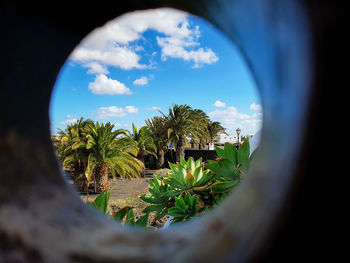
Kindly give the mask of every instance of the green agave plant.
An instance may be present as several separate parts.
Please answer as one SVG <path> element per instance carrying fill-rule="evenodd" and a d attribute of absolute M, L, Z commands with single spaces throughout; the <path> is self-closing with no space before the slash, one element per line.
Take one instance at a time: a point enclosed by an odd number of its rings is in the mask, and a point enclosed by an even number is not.
<path fill-rule="evenodd" d="M 191 157 L 186 161 L 181 157 L 180 164 L 169 164 L 172 172 L 165 176 L 164 175 L 165 181 L 174 189 L 167 195 L 173 196 L 177 196 L 185 192 L 197 192 L 209 190 L 211 181 L 213 174 L 208 170 L 204 170 L 202 160 L 201 158 L 196 161 Z"/>
<path fill-rule="evenodd" d="M 148 222 L 149 213 L 147 213 L 139 218 L 138 220 L 135 220 L 134 211 L 133 213 L 132 207 L 127 206 L 119 210 L 113 217 L 113 219 L 117 221 L 122 222 L 125 217 L 125 224 L 131 226 L 142 227 L 146 227 Z M 110 211 L 108 209 L 108 204 L 110 199 L 111 191 L 106 191 L 101 193 L 96 197 L 94 201 L 86 203 L 89 205 L 89 206 L 105 215 L 110 215 Z"/>
<path fill-rule="evenodd" d="M 144 227 L 143 228 L 147 227 L 148 220 L 149 216 L 149 213 L 147 213 L 139 218 L 138 220 L 135 220 L 134 211 L 133 213 L 132 207 L 131 207 L 128 206 L 121 209 L 113 216 L 114 220 L 121 222 L 125 217 L 125 225 L 140 227 Z"/>
<path fill-rule="evenodd" d="M 200 208 L 200 207 L 197 202 L 198 200 L 197 196 L 187 193 L 184 197 L 184 198 L 181 196 L 177 198 L 175 198 L 175 206 L 169 209 L 169 215 L 174 217 L 173 221 L 171 222 L 174 223 L 181 222 L 190 220 L 193 217 L 197 215 Z"/>
<path fill-rule="evenodd" d="M 159 220 L 160 219 L 168 214 L 168 208 L 172 206 L 173 200 L 168 194 L 171 189 L 169 185 L 163 180 L 156 176 L 155 175 L 153 179 L 148 181 L 149 185 L 149 193 L 147 194 L 141 195 L 140 198 L 144 201 L 150 204 L 151 204 L 142 211 L 145 213 L 156 212 L 156 215 L 155 220 Z"/>
<path fill-rule="evenodd" d="M 88 205 L 94 209 L 95 209 L 103 214 L 109 214 L 109 211 L 107 211 L 108 207 L 109 199 L 110 199 L 111 191 L 106 191 L 104 192 L 103 192 L 96 197 L 94 201 L 86 203 L 88 204 Z"/>
<path fill-rule="evenodd" d="M 215 193 L 221 193 L 229 191 L 240 182 L 241 178 L 247 171 L 251 160 L 250 153 L 250 149 L 249 140 L 245 140 L 240 149 L 241 150 L 237 150 L 232 144 L 226 143 L 223 149 L 215 147 L 218 157 L 215 161 L 209 160 L 205 167 L 209 169 L 215 174 L 215 182 L 211 190 Z"/>
<path fill-rule="evenodd" d="M 221 202 L 234 187 L 239 183 L 241 179 L 247 171 L 253 155 L 250 155 L 250 147 L 249 142 L 247 139 L 238 151 L 232 144 L 225 144 L 224 149 L 216 147 L 218 158 L 214 161 L 208 161 L 205 167 L 201 159 L 195 161 L 192 157 L 185 161 L 182 157 L 179 164 L 169 164 L 171 172 L 161 178 L 155 175 L 153 180 L 149 180 L 149 193 L 141 196 L 142 200 L 151 204 L 142 212 L 146 213 L 155 212 L 157 213 L 156 221 L 166 215 L 174 216 L 173 223 L 190 220 L 190 218 L 198 215 L 204 213 Z"/>
<path fill-rule="evenodd" d="M 204 207 L 207 200 L 207 196 L 210 195 L 211 187 L 211 179 L 215 175 L 208 170 L 204 170 L 204 165 L 201 159 L 196 161 L 192 158 L 189 158 L 186 162 L 182 157 L 180 160 L 180 164 L 173 164 L 169 163 L 171 170 L 167 175 L 164 175 L 164 179 L 154 176 L 153 180 L 149 180 L 149 193 L 141 196 L 140 198 L 144 201 L 150 204 L 143 212 L 145 213 L 152 212 L 156 212 L 156 220 L 157 220 L 169 214 L 169 210 L 175 205 L 176 201 L 175 197 L 179 197 L 188 193 L 192 195 L 197 195 L 196 200 L 199 203 Z"/>

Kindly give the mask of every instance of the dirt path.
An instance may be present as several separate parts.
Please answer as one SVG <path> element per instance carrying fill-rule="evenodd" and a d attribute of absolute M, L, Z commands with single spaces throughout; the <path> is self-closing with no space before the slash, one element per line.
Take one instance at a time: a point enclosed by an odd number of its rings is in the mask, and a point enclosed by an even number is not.
<path fill-rule="evenodd" d="M 111 193 L 110 201 L 113 201 L 121 199 L 133 198 L 137 198 L 144 193 L 148 192 L 148 180 L 152 178 L 155 171 L 153 170 L 146 169 L 146 177 L 129 179 L 123 179 L 118 177 L 116 180 L 111 180 L 112 183 L 111 188 L 112 192 Z M 70 176 L 70 172 L 65 170 L 65 177 L 64 175 L 65 180 L 74 187 L 73 181 Z M 89 200 L 94 200 L 99 194 L 95 194 L 89 193 Z M 85 201 L 84 197 L 86 197 L 85 192 L 84 194 L 80 193 L 81 198 Z"/>
<path fill-rule="evenodd" d="M 112 190 L 110 200 L 112 202 L 119 199 L 134 198 L 138 197 L 142 194 L 147 192 L 148 186 L 147 180 L 151 178 L 130 179 L 132 180 L 117 178 L 117 180 L 113 181 L 111 189 Z M 90 200 L 94 200 L 98 195 L 99 194 L 89 194 Z M 87 195 L 83 194 L 80 196 L 83 198 Z"/>
<path fill-rule="evenodd" d="M 138 179 L 130 179 L 132 180 L 124 179 L 120 179 L 113 183 L 112 188 L 111 199 L 123 199 L 133 197 L 138 197 L 142 194 L 146 192 L 147 192 L 148 186 L 148 182 L 147 182 L 149 178 L 142 178 Z"/>

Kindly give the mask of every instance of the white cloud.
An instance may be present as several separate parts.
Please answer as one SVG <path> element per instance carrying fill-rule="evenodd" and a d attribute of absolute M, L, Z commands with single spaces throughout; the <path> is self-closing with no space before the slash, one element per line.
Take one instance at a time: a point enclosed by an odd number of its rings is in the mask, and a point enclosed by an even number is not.
<path fill-rule="evenodd" d="M 133 84 L 136 85 L 147 85 L 148 83 L 148 78 L 146 76 L 142 76 L 141 78 L 134 80 Z"/>
<path fill-rule="evenodd" d="M 68 119 L 64 121 L 58 123 L 61 125 L 65 125 L 64 126 L 72 124 L 78 121 L 76 120 L 78 119 L 74 118 L 72 119 Z"/>
<path fill-rule="evenodd" d="M 137 52 L 140 51 L 144 51 L 144 48 L 141 46 L 137 46 L 133 49 Z"/>
<path fill-rule="evenodd" d="M 150 110 L 161 111 L 161 108 L 156 106 L 152 106 L 154 107 L 150 107 L 146 108 L 146 110 Z"/>
<path fill-rule="evenodd" d="M 109 72 L 106 66 L 99 64 L 101 63 L 95 62 L 91 62 L 84 65 L 82 65 L 86 68 L 88 68 L 90 69 L 86 72 L 89 74 L 109 74 Z"/>
<path fill-rule="evenodd" d="M 185 48 L 196 44 L 189 42 L 185 41 L 187 40 L 175 39 L 179 36 L 165 38 L 157 37 L 158 44 L 160 45 L 162 53 L 161 57 L 165 61 L 167 57 L 176 58 L 181 58 L 187 61 L 193 61 L 194 63 L 193 67 L 196 68 L 203 66 L 203 64 L 211 64 L 217 62 L 218 58 L 213 51 L 209 48 L 204 48 L 206 49 L 201 48 L 194 50 L 187 50 Z"/>
<path fill-rule="evenodd" d="M 263 113 L 261 112 L 257 113 L 255 113 L 251 116 L 254 118 L 262 118 L 263 117 Z"/>
<path fill-rule="evenodd" d="M 161 49 L 161 58 L 165 61 L 168 57 L 177 58 L 181 58 L 187 61 L 194 61 L 194 67 L 199 67 L 205 64 L 211 64 L 217 62 L 218 58 L 214 52 L 209 48 L 197 48 L 200 44 L 198 41 L 200 34 L 199 27 L 197 26 L 192 30 L 190 30 L 188 21 L 184 18 L 179 24 L 179 32 L 165 37 L 157 37 L 157 41 Z"/>
<path fill-rule="evenodd" d="M 154 74 L 150 74 L 147 78 L 147 76 L 143 76 L 138 79 L 134 80 L 133 83 L 135 85 L 147 85 L 149 80 L 155 79 L 154 78 Z"/>
<path fill-rule="evenodd" d="M 83 46 L 79 48 L 75 49 L 71 55 L 71 59 L 83 63 L 87 63 L 91 61 L 94 61 L 105 65 L 119 67 L 122 69 L 127 70 L 134 68 L 143 69 L 148 66 L 139 64 L 140 57 L 133 51 L 127 47 L 123 46 L 115 46 L 104 49 L 99 50 L 95 49 L 90 49 Z"/>
<path fill-rule="evenodd" d="M 235 130 L 239 127 L 242 131 L 242 135 L 254 134 L 261 129 L 262 123 L 262 116 L 256 114 L 250 115 L 243 113 L 239 112 L 236 107 L 230 106 L 225 109 L 221 110 L 217 109 L 214 111 L 209 113 L 208 115 L 212 120 L 216 121 L 220 121 L 223 126 L 229 134 L 235 134 Z"/>
<path fill-rule="evenodd" d="M 238 112 L 238 111 L 234 106 L 230 106 L 225 110 L 220 110 L 216 109 L 215 111 L 210 113 L 213 118 L 217 117 L 226 119 L 230 119 L 233 118 L 239 120 L 249 119 L 250 117 L 250 115 Z"/>
<path fill-rule="evenodd" d="M 259 104 L 253 103 L 250 105 L 250 109 L 257 111 L 262 111 L 262 106 Z"/>
<path fill-rule="evenodd" d="M 216 100 L 214 104 L 213 104 L 215 107 L 222 108 L 226 107 L 226 103 L 219 100 Z"/>
<path fill-rule="evenodd" d="M 100 108 L 96 110 L 95 114 L 97 119 L 106 119 L 114 117 L 123 117 L 127 115 L 128 114 L 138 114 L 139 110 L 139 109 L 134 106 L 127 106 L 124 108 L 120 108 L 116 106 L 111 106 L 109 107 L 100 107 Z"/>
<path fill-rule="evenodd" d="M 189 24 L 186 13 L 178 10 L 165 8 L 155 10 L 137 11 L 124 15 L 107 23 L 102 27 L 96 29 L 88 35 L 72 53 L 70 57 L 73 60 L 82 63 L 94 62 L 109 66 L 119 67 L 126 70 L 137 68 L 141 69 L 151 67 L 140 63 L 140 56 L 135 52 L 144 51 L 143 47 L 137 45 L 132 46 L 132 42 L 142 38 L 142 34 L 150 28 L 166 36 L 157 36 L 157 41 L 161 49 L 161 57 L 164 61 L 167 57 L 180 58 L 194 63 L 194 67 L 199 67 L 205 64 L 210 64 L 215 62 L 219 59 L 210 48 L 204 47 L 200 47 L 198 40 L 200 36 L 200 31 L 198 26 L 193 27 Z M 153 51 L 152 56 L 158 54 Z M 90 72 L 94 71 L 92 68 Z"/>
<path fill-rule="evenodd" d="M 114 80 L 102 74 L 98 75 L 97 75 L 94 81 L 89 83 L 89 90 L 90 90 L 95 94 L 101 94 L 116 95 L 127 94 L 131 94 L 131 92 L 129 88 L 128 88 L 122 83 L 116 80 Z"/>

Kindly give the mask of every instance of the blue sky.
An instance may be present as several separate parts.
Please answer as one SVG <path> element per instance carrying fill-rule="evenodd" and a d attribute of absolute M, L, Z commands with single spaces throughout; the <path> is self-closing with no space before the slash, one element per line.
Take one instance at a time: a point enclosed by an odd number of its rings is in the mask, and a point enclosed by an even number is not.
<path fill-rule="evenodd" d="M 214 27 L 201 19 L 173 9 L 158 9 L 131 13 L 109 22 L 104 26 L 93 31 L 74 50 L 62 68 L 55 86 L 50 108 L 51 126 L 52 133 L 81 117 L 105 122 L 110 121 L 120 128 L 130 129 L 132 122 L 139 126 L 144 125 L 144 120 L 160 114 L 157 109 L 166 113 L 171 104 L 187 104 L 194 108 L 199 108 L 205 111 L 212 120 L 220 121 L 230 134 L 234 134 L 237 127 L 241 128 L 243 135 L 255 133 L 262 127 L 262 113 L 259 96 L 251 75 L 236 47 Z"/>

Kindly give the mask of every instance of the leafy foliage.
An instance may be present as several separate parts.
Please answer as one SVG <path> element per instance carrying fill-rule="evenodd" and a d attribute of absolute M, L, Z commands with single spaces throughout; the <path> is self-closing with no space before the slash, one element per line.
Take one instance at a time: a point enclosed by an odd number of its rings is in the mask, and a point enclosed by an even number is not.
<path fill-rule="evenodd" d="M 66 130 L 60 130 L 54 141 L 57 155 L 62 162 L 64 166 L 70 166 L 75 174 L 75 178 L 80 180 L 74 180 L 80 191 L 84 192 L 88 190 L 89 184 L 93 179 L 95 187 L 95 192 L 100 192 L 108 188 L 108 176 L 111 175 L 114 177 L 118 174 L 122 177 L 130 178 L 140 176 L 144 171 L 144 156 L 148 154 L 153 154 L 157 159 L 157 168 L 162 168 L 164 165 L 164 155 L 167 150 L 168 143 L 173 143 L 176 147 L 176 160 L 180 163 L 180 158 L 184 156 L 184 148 L 186 141 L 190 140 L 201 145 L 212 139 L 218 132 L 225 131 L 219 122 L 211 122 L 206 114 L 201 109 L 193 109 L 187 105 L 180 105 L 174 104 L 166 115 L 161 112 L 163 116 L 154 117 L 145 121 L 147 124 L 139 129 L 132 123 L 132 133 L 126 130 L 120 129 L 114 130 L 114 125 L 109 122 L 105 124 L 88 120 L 81 118 L 73 124 L 67 125 Z M 191 175 L 187 175 L 189 181 Z"/>
<path fill-rule="evenodd" d="M 216 151 L 218 156 L 217 160 L 211 161 L 205 165 L 205 170 L 201 159 L 195 161 L 192 157 L 185 161 L 182 157 L 179 164 L 170 164 L 171 171 L 162 178 L 156 176 L 151 180 L 148 181 L 149 185 L 149 193 L 141 196 L 140 198 L 149 204 L 143 211 L 145 214 L 136 221 L 132 207 L 127 206 L 119 210 L 113 217 L 117 221 L 124 222 L 126 225 L 146 227 L 150 212 L 156 212 L 155 220 L 158 220 L 167 215 L 174 217 L 172 223 L 176 223 L 190 220 L 192 218 L 201 214 L 220 203 L 227 195 L 239 182 L 241 178 L 247 170 L 251 159 L 249 156 L 250 150 L 249 142 L 247 139 L 239 150 L 229 144 L 225 144 L 224 149 L 216 147 Z M 102 192 L 90 205 L 104 214 L 108 214 L 107 209 L 110 192 Z"/>
<path fill-rule="evenodd" d="M 86 167 L 88 152 L 86 149 L 86 136 L 88 133 L 88 125 L 93 122 L 90 120 L 85 120 L 81 118 L 74 123 L 69 125 L 68 124 L 65 130 L 59 130 L 58 135 L 53 143 L 55 147 L 58 158 L 62 161 L 64 166 L 71 166 L 75 172 L 79 172 L 83 171 Z"/>
<path fill-rule="evenodd" d="M 151 136 L 153 139 L 153 141 L 157 148 L 157 169 L 163 168 L 165 163 L 164 160 L 164 156 L 168 149 L 167 148 L 168 140 L 166 126 L 166 122 L 164 117 L 154 116 L 156 117 L 154 117 L 150 119 L 146 119 L 145 122 L 146 124 L 149 128 Z"/>
<path fill-rule="evenodd" d="M 171 171 L 162 178 L 155 176 L 153 180 L 149 180 L 149 193 L 141 196 L 141 199 L 150 205 L 144 209 L 144 213 L 156 212 L 158 219 L 166 215 L 174 216 L 173 222 L 187 221 L 192 217 L 202 214 L 208 209 L 215 206 L 225 198 L 230 191 L 237 185 L 248 169 L 251 159 L 249 156 L 250 150 L 249 141 L 246 139 L 239 151 L 231 144 L 225 144 L 224 149 L 216 147 L 218 157 L 215 161 L 213 160 L 204 165 L 201 159 L 195 161 L 192 157 L 185 161 L 182 157 L 179 164 L 169 164 Z"/>
<path fill-rule="evenodd" d="M 195 161 L 192 157 L 187 160 L 187 163 L 181 156 L 180 163 L 176 165 L 170 163 L 169 165 L 172 171 L 172 172 L 165 176 L 166 183 L 173 189 L 177 189 L 171 191 L 171 195 L 176 196 L 180 195 L 185 192 L 194 192 L 192 191 L 198 192 L 207 190 L 210 186 L 209 182 L 214 175 L 208 170 L 203 170 L 202 158 Z"/>
<path fill-rule="evenodd" d="M 57 137 L 54 141 L 57 155 L 62 162 L 64 166 L 71 166 L 76 174 L 83 176 L 87 183 L 86 189 L 89 183 L 94 179 L 95 189 L 96 192 L 101 192 L 107 188 L 109 184 L 109 175 L 115 177 L 117 173 L 122 177 L 132 178 L 140 176 L 140 173 L 144 167 L 143 163 L 136 158 L 139 148 L 137 142 L 130 137 L 129 131 L 122 129 L 115 129 L 114 125 L 109 122 L 105 124 L 97 122 L 96 124 L 90 120 L 84 120 L 81 117 L 77 122 L 67 126 L 65 131 L 60 130 Z M 78 190 L 84 191 L 82 188 Z"/>
<path fill-rule="evenodd" d="M 168 138 L 169 142 L 174 144 L 176 149 L 176 159 L 178 163 L 180 160 L 180 156 L 184 157 L 184 146 L 189 137 L 193 142 L 198 142 L 203 141 L 206 137 L 206 133 L 205 128 L 208 120 L 208 116 L 201 110 L 197 109 L 193 109 L 187 105 L 179 105 L 175 104 L 171 107 L 169 107 L 169 111 L 168 116 L 161 112 L 165 120 L 164 128 Z"/>
<path fill-rule="evenodd" d="M 86 148 L 90 151 L 88 158 L 88 163 L 86 173 L 87 178 L 90 178 L 96 166 L 106 164 L 109 168 L 109 170 L 114 177 L 117 173 L 121 176 L 130 178 L 139 176 L 139 171 L 144 165 L 134 157 L 138 152 L 138 148 L 136 142 L 127 136 L 129 131 L 122 129 L 118 129 L 113 132 L 114 125 L 109 122 L 105 124 L 97 122 L 96 124 L 89 124 L 90 133 L 87 136 L 88 140 Z M 121 138 L 116 138 L 120 135 L 125 136 Z"/>
<path fill-rule="evenodd" d="M 249 166 L 250 160 L 249 156 L 250 152 L 249 140 L 246 140 L 241 147 L 239 151 L 232 145 L 228 143 L 225 144 L 224 149 L 218 148 L 220 147 L 215 147 L 218 157 L 217 161 L 208 161 L 206 168 L 210 169 L 215 175 L 216 184 L 213 187 L 213 192 L 220 193 L 227 192 L 240 182 L 241 178 L 246 172 Z"/>
<path fill-rule="evenodd" d="M 190 218 L 196 216 L 200 208 L 200 207 L 197 203 L 197 196 L 192 195 L 188 193 L 187 193 L 184 198 L 181 196 L 177 198 L 175 198 L 175 206 L 169 209 L 169 215 L 174 217 L 173 222 L 175 223 L 189 220 Z"/>
<path fill-rule="evenodd" d="M 207 139 L 211 142 L 213 142 L 215 137 L 220 133 L 225 133 L 226 135 L 225 129 L 218 121 L 214 121 L 208 120 L 207 124 L 206 122 L 205 130 L 207 135 Z"/>
<path fill-rule="evenodd" d="M 147 213 L 139 218 L 140 219 L 136 220 L 135 219 L 134 213 L 131 207 L 125 207 L 121 209 L 114 215 L 113 219 L 117 221 L 122 222 L 125 217 L 125 224 L 130 226 L 143 227 L 145 228 L 147 226 L 149 215 L 149 213 Z"/>
<path fill-rule="evenodd" d="M 149 185 L 149 193 L 147 194 L 141 195 L 141 199 L 146 202 L 150 204 L 147 208 L 145 208 L 143 212 L 146 213 L 152 212 L 156 212 L 156 216 L 155 220 L 158 220 L 163 217 L 167 215 L 168 211 L 168 210 L 172 205 L 173 201 L 170 195 L 169 194 L 171 189 L 169 185 L 163 180 L 156 176 L 155 175 L 153 179 L 148 181 Z"/>
<path fill-rule="evenodd" d="M 147 213 L 139 218 L 140 219 L 136 220 L 135 219 L 134 213 L 132 207 L 126 206 L 118 211 L 113 217 L 113 219 L 117 221 L 122 222 L 125 217 L 125 224 L 127 225 L 139 227 L 146 227 L 148 222 L 149 213 Z M 93 202 L 86 203 L 89 205 L 89 206 L 105 215 L 110 215 L 110 211 L 107 211 L 110 198 L 111 191 L 106 191 L 101 193 L 97 196 Z"/>
<path fill-rule="evenodd" d="M 162 116 L 146 120 L 146 125 L 139 129 L 133 124 L 132 135 L 128 130 L 117 129 L 109 122 L 105 124 L 88 120 L 79 119 L 76 123 L 67 126 L 65 130 L 60 130 L 54 142 L 57 155 L 65 166 L 69 165 L 78 173 L 86 176 L 88 183 L 93 179 L 95 184 L 95 191 L 99 192 L 104 191 L 89 205 L 105 214 L 109 214 L 108 205 L 110 194 L 107 190 L 109 175 L 130 178 L 140 176 L 144 168 L 143 159 L 144 155 L 149 154 L 155 155 L 159 161 L 156 167 L 162 167 L 164 160 L 164 154 L 167 150 L 168 143 L 175 144 L 177 164 L 169 164 L 171 170 L 164 175 L 155 176 L 149 182 L 149 193 L 142 195 L 141 199 L 149 204 L 144 210 L 145 215 L 136 221 L 131 207 L 125 207 L 114 215 L 114 219 L 125 222 L 125 224 L 137 226 L 145 226 L 150 213 L 156 212 L 156 221 L 169 214 L 174 217 L 173 223 L 190 220 L 194 216 L 200 215 L 208 209 L 215 206 L 220 202 L 237 186 L 248 170 L 251 159 L 249 141 L 245 140 L 239 151 L 229 143 L 225 144 L 224 148 L 215 147 L 218 156 L 217 160 L 211 160 L 204 164 L 201 159 L 195 161 L 194 158 L 184 159 L 184 143 L 189 140 L 200 145 L 208 141 L 212 142 L 215 136 L 224 129 L 219 122 L 212 122 L 202 110 L 194 109 L 187 105 L 174 105 L 169 108 L 168 116 L 161 112 Z"/>
<path fill-rule="evenodd" d="M 138 130 L 134 124 L 133 122 L 132 125 L 132 129 L 133 133 L 129 136 L 137 143 L 138 151 L 136 155 L 140 161 L 141 160 L 143 163 L 143 159 L 146 154 L 149 154 L 156 155 L 157 148 L 151 135 L 151 131 L 149 127 L 148 126 L 144 126 L 142 127 Z"/>
<path fill-rule="evenodd" d="M 109 191 L 107 192 L 103 192 L 97 196 L 93 202 L 88 203 L 88 205 L 104 214 L 109 214 L 109 211 L 107 211 L 111 192 Z"/>

